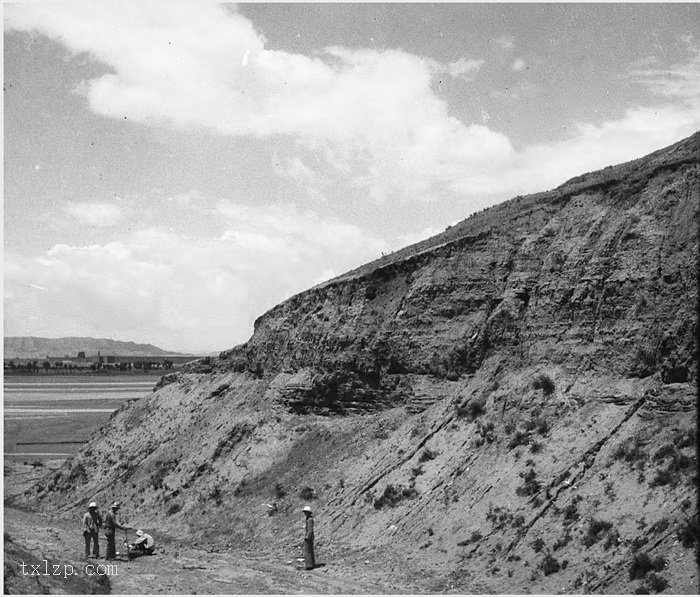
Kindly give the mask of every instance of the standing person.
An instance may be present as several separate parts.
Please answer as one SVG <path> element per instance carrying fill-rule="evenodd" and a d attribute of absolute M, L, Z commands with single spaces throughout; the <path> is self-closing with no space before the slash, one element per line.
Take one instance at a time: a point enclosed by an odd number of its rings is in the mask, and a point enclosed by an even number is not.
<path fill-rule="evenodd" d="M 93 547 L 92 553 L 94 558 L 99 558 L 99 529 L 102 525 L 103 521 L 95 502 L 91 502 L 88 507 L 88 511 L 83 515 L 83 532 L 85 543 L 85 557 L 90 558 L 90 545 L 92 541 Z"/>
<path fill-rule="evenodd" d="M 110 512 L 108 513 L 104 524 L 105 528 L 105 534 L 107 538 L 107 545 L 106 560 L 116 559 L 116 554 L 115 535 L 116 529 L 120 529 L 124 530 L 130 528 L 121 524 L 117 516 L 117 513 L 122 505 L 116 500 L 111 506 Z"/>
<path fill-rule="evenodd" d="M 308 571 L 315 567 L 314 544 L 314 520 L 311 508 L 309 506 L 305 506 L 302 510 L 306 516 L 305 525 L 304 554 L 305 566 Z"/>

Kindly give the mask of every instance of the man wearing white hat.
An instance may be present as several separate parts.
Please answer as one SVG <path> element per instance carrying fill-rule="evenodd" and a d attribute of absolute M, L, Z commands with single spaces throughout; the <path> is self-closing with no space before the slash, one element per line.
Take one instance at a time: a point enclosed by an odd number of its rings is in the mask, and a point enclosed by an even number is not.
<path fill-rule="evenodd" d="M 92 557 L 99 558 L 99 529 L 102 525 L 103 521 L 96 504 L 93 500 L 88 506 L 88 510 L 83 517 L 83 532 L 85 544 L 85 558 L 90 558 L 90 545 L 92 541 L 93 548 Z"/>
<path fill-rule="evenodd" d="M 105 534 L 107 538 L 107 547 L 106 560 L 116 559 L 116 552 L 115 535 L 116 529 L 129 529 L 130 527 L 125 526 L 118 520 L 117 513 L 121 506 L 120 502 L 116 501 L 111 505 L 110 512 L 106 515 L 105 526 Z"/>
<path fill-rule="evenodd" d="M 302 510 L 306 516 L 305 525 L 304 554 L 305 566 L 308 571 L 315 567 L 314 542 L 314 520 L 311 508 L 309 506 L 305 506 Z"/>
<path fill-rule="evenodd" d="M 152 555 L 154 551 L 155 547 L 155 542 L 151 535 L 147 534 L 143 530 L 139 529 L 136 532 L 137 538 L 133 545 L 135 551 L 137 555 Z"/>

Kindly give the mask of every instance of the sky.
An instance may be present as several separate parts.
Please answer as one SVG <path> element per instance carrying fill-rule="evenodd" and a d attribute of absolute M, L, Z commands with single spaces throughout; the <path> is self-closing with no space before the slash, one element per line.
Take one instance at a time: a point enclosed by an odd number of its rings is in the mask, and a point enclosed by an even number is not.
<path fill-rule="evenodd" d="M 89 336 L 148 343 L 176 352 L 203 353 L 225 350 L 249 339 L 255 318 L 290 296 L 382 255 L 433 235 L 475 212 L 518 195 L 552 189 L 573 176 L 642 156 L 689 136 L 700 128 L 700 4 L 359 4 L 112 2 L 94 1 L 4 3 L 4 336 Z"/>

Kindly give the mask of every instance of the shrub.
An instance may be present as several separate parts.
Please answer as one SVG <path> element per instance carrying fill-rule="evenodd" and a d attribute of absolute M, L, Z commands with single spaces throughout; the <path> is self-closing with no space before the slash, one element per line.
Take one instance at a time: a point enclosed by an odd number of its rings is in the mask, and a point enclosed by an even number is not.
<path fill-rule="evenodd" d="M 411 439 L 414 439 L 424 434 L 425 432 L 425 428 L 422 422 L 419 422 L 412 430 L 410 435 Z"/>
<path fill-rule="evenodd" d="M 66 481 L 66 484 L 72 485 L 77 484 L 81 484 L 87 482 L 88 476 L 82 464 L 77 462 L 70 471 Z"/>
<path fill-rule="evenodd" d="M 471 536 L 467 539 L 461 541 L 456 544 L 459 546 L 464 546 L 469 544 L 470 543 L 476 542 L 482 539 L 483 535 L 477 530 L 472 532 Z"/>
<path fill-rule="evenodd" d="M 543 448 L 543 444 L 540 442 L 533 442 L 530 446 L 530 452 L 534 454 L 541 452 Z"/>
<path fill-rule="evenodd" d="M 480 426 L 478 430 L 481 435 L 487 442 L 492 443 L 496 440 L 496 435 L 494 432 L 494 422 L 489 422 L 481 426 Z"/>
<path fill-rule="evenodd" d="M 523 473 L 521 472 L 519 476 L 523 479 L 524 483 L 520 487 L 516 488 L 516 494 L 520 496 L 528 496 L 536 494 L 541 489 L 541 484 L 536 479 L 537 473 L 532 468 Z"/>
<path fill-rule="evenodd" d="M 658 571 L 662 570 L 665 566 L 664 558 L 658 556 L 652 560 L 648 553 L 644 552 L 635 553 L 629 569 L 629 576 L 630 580 L 644 578 L 647 573 L 653 570 Z"/>
<path fill-rule="evenodd" d="M 604 549 L 607 550 L 617 545 L 619 541 L 620 537 L 618 530 L 611 530 L 607 535 L 604 545 Z"/>
<path fill-rule="evenodd" d="M 240 482 L 236 487 L 233 492 L 234 496 L 238 496 L 242 494 L 246 489 L 247 485 L 247 481 L 244 479 L 240 481 Z"/>
<path fill-rule="evenodd" d="M 613 453 L 612 457 L 616 460 L 623 460 L 630 464 L 638 463 L 639 464 L 643 464 L 648 458 L 648 454 L 643 450 L 644 442 L 639 435 L 631 439 L 628 439 L 619 444 Z"/>
<path fill-rule="evenodd" d="M 175 503 L 171 503 L 167 510 L 167 515 L 171 515 L 175 514 L 181 510 L 182 506 L 178 503 L 173 502 Z"/>
<path fill-rule="evenodd" d="M 465 418 L 469 421 L 472 421 L 484 414 L 486 399 L 483 397 L 471 400 L 465 405 L 460 405 L 457 410 L 457 415 L 461 418 Z"/>
<path fill-rule="evenodd" d="M 555 542 L 552 549 L 556 551 L 567 545 L 571 540 L 572 537 L 568 529 L 567 530 L 564 536 Z"/>
<path fill-rule="evenodd" d="M 287 493 L 287 492 L 281 483 L 277 482 L 275 484 L 273 492 L 276 499 L 280 499 L 284 498 Z"/>
<path fill-rule="evenodd" d="M 671 471 L 667 469 L 660 469 L 662 470 L 657 470 L 653 478 L 650 483 L 650 487 L 655 487 L 667 485 L 675 485 L 675 478 Z"/>
<path fill-rule="evenodd" d="M 691 548 L 700 541 L 700 521 L 696 513 L 693 517 L 687 517 L 679 527 L 677 534 L 680 541 L 685 548 Z"/>
<path fill-rule="evenodd" d="M 545 576 L 555 573 L 559 571 L 561 567 L 558 561 L 551 554 L 547 553 L 544 558 L 540 565 L 541 570 L 542 569 Z"/>
<path fill-rule="evenodd" d="M 598 541 L 602 538 L 602 534 L 612 528 L 612 523 L 595 519 L 591 519 L 585 537 L 581 540 L 586 547 L 589 547 Z"/>
<path fill-rule="evenodd" d="M 531 544 L 531 545 L 536 554 L 537 553 L 541 552 L 544 547 L 545 547 L 545 543 L 543 539 L 541 538 L 536 538 Z"/>
<path fill-rule="evenodd" d="M 419 458 L 419 463 L 423 463 L 432 460 L 436 458 L 438 454 L 437 452 L 426 448 L 421 454 Z"/>
<path fill-rule="evenodd" d="M 649 527 L 648 532 L 649 534 L 654 533 L 661 533 L 666 530 L 670 526 L 670 522 L 668 518 L 664 517 L 653 524 Z"/>
<path fill-rule="evenodd" d="M 670 444 L 666 444 L 657 450 L 652 459 L 656 462 L 663 460 L 667 457 L 673 455 L 676 451 L 674 445 Z"/>
<path fill-rule="evenodd" d="M 508 444 L 508 449 L 512 449 L 518 446 L 529 443 L 529 439 L 530 437 L 529 433 L 524 431 L 518 430 L 511 439 Z"/>
<path fill-rule="evenodd" d="M 302 488 L 299 493 L 299 497 L 303 500 L 311 500 L 315 498 L 315 494 L 314 489 L 308 486 Z"/>
<path fill-rule="evenodd" d="M 658 368 L 658 354 L 656 349 L 650 345 L 643 345 L 637 347 L 632 358 L 634 363 L 634 374 L 642 378 L 652 375 Z"/>
<path fill-rule="evenodd" d="M 577 495 L 573 499 L 564 509 L 564 518 L 565 522 L 574 521 L 579 519 L 579 514 L 577 508 L 577 504 L 581 499 L 581 497 Z"/>
<path fill-rule="evenodd" d="M 214 503 L 219 507 L 222 503 L 222 499 L 223 497 L 220 488 L 217 486 L 212 489 L 212 490 L 209 495 L 209 498 L 214 501 Z"/>
<path fill-rule="evenodd" d="M 555 385 L 553 380 L 548 375 L 544 373 L 539 373 L 533 381 L 533 385 L 534 389 L 542 389 L 543 393 L 548 396 L 554 393 L 555 389 Z"/>
<path fill-rule="evenodd" d="M 674 445 L 679 449 L 693 446 L 696 442 L 696 429 L 687 429 L 685 430 L 681 430 L 676 433 L 674 437 Z"/>
<path fill-rule="evenodd" d="M 668 581 L 663 577 L 651 571 L 646 577 L 645 585 L 653 592 L 658 593 L 666 589 L 669 585 Z"/>
<path fill-rule="evenodd" d="M 396 487 L 390 484 L 386 486 L 386 487 L 383 493 L 379 498 L 375 499 L 373 504 L 375 509 L 381 509 L 384 507 L 395 507 L 399 503 L 405 499 L 410 499 L 416 497 L 418 494 L 414 488 Z"/>
<path fill-rule="evenodd" d="M 151 485 L 155 491 L 163 488 L 163 482 L 165 478 L 175 466 L 177 461 L 173 460 L 166 461 L 158 460 L 155 464 L 155 471 L 151 475 Z"/>
<path fill-rule="evenodd" d="M 375 431 L 374 435 L 375 439 L 379 439 L 381 440 L 388 439 L 389 435 L 388 431 L 384 428 L 379 428 Z"/>

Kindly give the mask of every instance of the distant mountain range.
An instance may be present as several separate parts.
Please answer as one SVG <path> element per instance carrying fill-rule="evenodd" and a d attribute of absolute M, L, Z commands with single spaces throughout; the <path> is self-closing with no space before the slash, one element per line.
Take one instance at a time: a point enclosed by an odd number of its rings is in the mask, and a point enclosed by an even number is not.
<path fill-rule="evenodd" d="M 69 356 L 74 358 L 80 352 L 84 352 L 87 357 L 97 355 L 98 351 L 103 355 L 136 356 L 155 356 L 176 355 L 180 353 L 169 352 L 150 344 L 139 344 L 132 342 L 117 341 L 112 339 L 84 337 L 43 338 L 31 337 L 4 337 L 4 358 L 45 358 L 46 356 L 59 357 Z"/>

